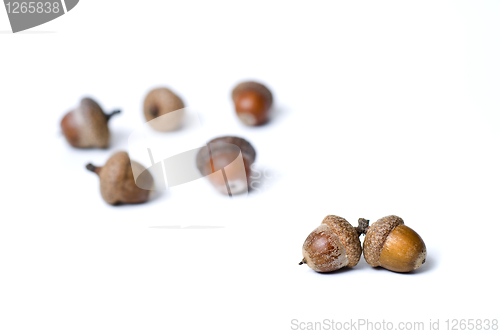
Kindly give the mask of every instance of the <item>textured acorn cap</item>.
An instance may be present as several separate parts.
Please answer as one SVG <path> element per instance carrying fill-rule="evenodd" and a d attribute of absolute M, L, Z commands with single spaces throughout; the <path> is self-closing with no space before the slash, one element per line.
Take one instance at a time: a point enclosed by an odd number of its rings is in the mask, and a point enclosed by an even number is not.
<path fill-rule="evenodd" d="M 148 93 L 144 101 L 143 113 L 150 126 L 155 130 L 165 132 L 177 129 L 181 124 L 184 114 L 183 110 L 175 113 L 168 117 L 164 117 L 152 122 L 157 117 L 165 115 L 171 112 L 176 111 L 185 107 L 184 103 L 181 98 L 169 89 L 164 87 L 160 87 L 152 90 Z"/>
<path fill-rule="evenodd" d="M 136 164 L 136 170 L 143 170 L 140 176 L 143 184 L 148 186 L 148 189 L 154 188 L 154 181 L 152 176 L 148 170 L 138 163 L 130 160 L 129 156 L 126 152 L 120 151 L 112 155 L 103 167 L 95 167 L 90 164 L 86 166 L 88 170 L 94 171 L 99 175 L 100 181 L 100 189 L 103 199 L 108 203 L 113 205 L 123 203 L 132 204 L 146 202 L 152 190 L 141 189 L 136 185 L 132 169 L 132 164 Z"/>
<path fill-rule="evenodd" d="M 327 225 L 338 237 L 345 248 L 348 260 L 348 267 L 354 267 L 358 263 L 361 256 L 362 250 L 358 232 L 356 230 L 347 220 L 341 217 L 333 215 L 329 215 L 324 218 L 322 223 Z"/>
<path fill-rule="evenodd" d="M 107 148 L 109 144 L 110 134 L 108 126 L 108 121 L 112 114 L 107 116 L 97 102 L 90 98 L 83 98 L 80 103 L 79 107 L 65 115 L 61 122 L 61 126 L 65 137 L 72 146 L 80 148 L 89 148 L 93 147 L 102 148 Z"/>
<path fill-rule="evenodd" d="M 210 161 L 212 155 L 217 155 L 221 151 L 229 150 L 233 150 L 235 147 L 225 144 L 231 144 L 237 146 L 241 151 L 245 165 L 249 167 L 256 159 L 256 151 L 250 143 L 244 139 L 239 137 L 229 136 L 224 136 L 213 139 L 207 143 L 207 146 L 202 147 L 199 151 L 196 158 L 196 162 L 198 170 L 200 171 L 202 175 L 208 175 L 212 173 L 212 170 L 208 170 L 207 167 L 208 166 L 207 161 Z M 237 156 L 235 153 L 235 158 Z"/>
<path fill-rule="evenodd" d="M 394 215 L 390 215 L 382 218 L 378 220 L 369 227 L 366 233 L 363 244 L 363 251 L 364 257 L 367 263 L 373 267 L 380 266 L 379 258 L 383 247 L 387 238 L 394 228 L 400 225 L 404 225 L 404 221 L 399 217 Z"/>
<path fill-rule="evenodd" d="M 235 102 L 237 97 L 242 91 L 249 90 L 253 90 L 264 96 L 264 97 L 269 104 L 270 106 L 273 102 L 273 96 L 271 92 L 267 87 L 262 84 L 256 82 L 250 81 L 246 81 L 248 82 L 243 82 L 239 84 L 234 88 L 232 92 L 232 96 L 233 102 Z"/>

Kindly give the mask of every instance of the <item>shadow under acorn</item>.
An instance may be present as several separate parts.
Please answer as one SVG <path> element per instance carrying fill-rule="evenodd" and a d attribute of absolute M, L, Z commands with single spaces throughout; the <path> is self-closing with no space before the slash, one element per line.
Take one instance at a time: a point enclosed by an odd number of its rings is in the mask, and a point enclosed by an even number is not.
<path fill-rule="evenodd" d="M 382 267 L 371 267 L 364 259 L 362 255 L 357 265 L 353 267 L 343 267 L 337 270 L 330 272 L 315 272 L 315 274 L 328 275 L 342 274 L 348 272 L 362 270 L 372 270 L 386 272 L 403 275 L 417 275 L 432 271 L 436 268 L 437 262 L 435 257 L 428 255 L 425 261 L 422 266 L 415 270 L 408 272 L 397 272 L 391 271 Z M 308 266 L 304 262 L 303 265 Z"/>

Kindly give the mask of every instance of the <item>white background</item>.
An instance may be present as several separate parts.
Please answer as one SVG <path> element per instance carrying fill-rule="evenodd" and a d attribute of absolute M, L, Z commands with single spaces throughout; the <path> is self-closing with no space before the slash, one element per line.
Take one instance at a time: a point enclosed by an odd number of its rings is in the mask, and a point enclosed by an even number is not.
<path fill-rule="evenodd" d="M 253 2 L 219 1 L 85 1 L 60 18 L 22 33 L 11 34 L 6 12 L 0 8 L 1 215 L 0 236 L 0 333 L 292 333 L 291 320 L 306 321 L 365 319 L 372 321 L 411 322 L 441 319 L 440 330 L 446 331 L 445 319 L 499 319 L 498 254 L 500 143 L 500 4 L 496 1 L 319 1 Z M 245 198 L 229 199 L 217 194 L 205 179 L 159 194 L 146 205 L 112 207 L 100 198 L 98 178 L 83 168 L 88 161 L 102 165 L 112 152 L 127 148 L 127 136 L 143 122 L 142 102 L 149 89 L 164 84 L 177 92 L 191 109 L 197 110 L 211 136 L 232 134 L 246 137 L 257 149 L 256 169 L 269 171 L 257 190 Z M 340 215 L 355 224 L 360 216 L 374 221 L 388 214 L 397 214 L 426 241 L 428 262 L 410 275 L 369 268 L 363 258 L 354 269 L 319 275 L 306 266 L 300 266 L 302 242 L 327 214 Z M 78 150 L 70 148 L 60 134 L 59 123 L 64 113 L 77 105 L 81 96 L 93 96 L 107 110 L 122 108 L 124 112 L 110 121 L 112 144 L 110 150 Z M 276 95 L 275 114 L 268 126 L 247 129 L 236 119 L 230 99 L 231 87 L 248 78 L 266 83 Z M 209 229 L 164 228 L 164 226 L 223 226 Z"/>

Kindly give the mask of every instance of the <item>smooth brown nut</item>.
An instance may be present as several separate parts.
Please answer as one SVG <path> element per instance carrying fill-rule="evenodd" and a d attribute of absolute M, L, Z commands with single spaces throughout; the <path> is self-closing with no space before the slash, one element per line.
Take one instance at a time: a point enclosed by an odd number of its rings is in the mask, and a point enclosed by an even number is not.
<path fill-rule="evenodd" d="M 204 147 L 199 150 L 196 160 L 197 167 L 201 174 L 208 177 L 209 180 L 216 189 L 223 194 L 230 195 L 246 192 L 250 181 L 251 171 L 251 166 L 257 156 L 255 150 L 249 142 L 242 138 L 230 136 L 214 138 Z M 241 152 L 242 159 L 237 159 Z M 215 173 L 221 171 L 223 173 Z"/>
<path fill-rule="evenodd" d="M 130 160 L 129 155 L 124 151 L 115 153 L 111 156 L 103 167 L 97 167 L 91 164 L 86 165 L 87 169 L 97 174 L 100 179 L 100 191 L 103 198 L 106 202 L 113 205 L 120 204 L 133 204 L 146 202 L 149 198 L 151 191 L 154 187 L 154 181 L 152 176 L 148 170 L 137 162 Z M 132 164 L 135 171 L 142 171 L 139 176 L 141 183 L 146 189 L 139 188 L 136 184 L 132 170 Z"/>
<path fill-rule="evenodd" d="M 117 110 L 109 114 L 105 114 L 97 102 L 90 98 L 83 98 L 77 108 L 67 113 L 61 121 L 61 127 L 63 134 L 70 145 L 76 148 L 108 148 L 110 139 L 110 132 L 108 126 L 109 119 L 114 115 L 121 112 Z"/>
<path fill-rule="evenodd" d="M 162 87 L 151 90 L 147 95 L 144 101 L 144 107 L 143 111 L 146 119 L 150 125 L 154 129 L 158 131 L 165 132 L 172 131 L 178 129 L 182 123 L 184 116 L 184 110 L 179 110 L 185 107 L 183 102 L 180 97 L 167 88 Z M 176 111 L 175 114 L 171 112 Z M 168 114 L 170 116 L 163 116 Z"/>
<path fill-rule="evenodd" d="M 372 267 L 376 267 L 380 266 L 389 270 L 397 272 L 408 272 L 419 268 L 425 261 L 427 252 L 425 244 L 421 237 L 413 230 L 405 225 L 402 218 L 392 215 L 380 219 L 370 226 L 367 230 L 363 245 L 363 252 L 365 259 Z"/>
<path fill-rule="evenodd" d="M 261 125 L 267 122 L 269 117 L 269 112 L 273 102 L 273 96 L 269 89 L 265 86 L 256 82 L 242 82 L 233 89 L 232 97 L 237 115 L 244 124 L 251 126 Z"/>
<path fill-rule="evenodd" d="M 302 251 L 304 259 L 298 264 L 306 263 L 309 267 L 318 272 L 329 272 L 337 270 L 343 267 L 354 267 L 359 261 L 362 252 L 358 229 L 354 228 L 348 221 L 341 217 L 330 215 L 325 217 L 321 225 L 310 233 L 303 245 Z"/>

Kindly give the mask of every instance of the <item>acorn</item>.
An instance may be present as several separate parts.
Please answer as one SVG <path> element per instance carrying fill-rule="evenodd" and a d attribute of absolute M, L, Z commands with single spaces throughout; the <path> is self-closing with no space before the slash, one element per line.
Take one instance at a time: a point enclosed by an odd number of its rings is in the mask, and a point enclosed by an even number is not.
<path fill-rule="evenodd" d="M 270 90 L 262 84 L 250 81 L 248 82 L 242 82 L 235 87 L 232 92 L 232 97 L 235 107 L 236 113 L 239 118 L 245 125 L 252 126 L 256 126 L 261 125 L 267 122 L 269 117 L 269 112 L 273 102 L 273 96 Z"/>
<path fill-rule="evenodd" d="M 368 225 L 368 221 L 360 221 L 360 225 L 355 229 L 348 221 L 341 217 L 332 215 L 328 215 L 324 219 L 320 226 L 311 232 L 304 242 L 302 250 L 304 259 L 298 265 L 306 264 L 315 271 L 320 272 L 331 272 L 344 267 L 353 267 L 357 265 L 361 256 L 362 251 L 359 237 Z"/>
<path fill-rule="evenodd" d="M 363 245 L 363 252 L 366 262 L 373 267 L 380 266 L 389 270 L 397 272 L 409 272 L 418 268 L 425 262 L 427 252 L 425 244 L 421 237 L 413 230 L 405 225 L 403 219 L 394 215 L 381 218 L 369 227 L 366 232 Z"/>
<path fill-rule="evenodd" d="M 109 119 L 114 115 L 120 113 L 120 110 L 115 110 L 109 114 L 105 114 L 97 102 L 90 98 L 83 98 L 80 103 L 79 107 L 67 113 L 61 121 L 61 128 L 64 135 L 69 144 L 76 148 L 108 148 L 110 139 L 110 132 L 108 126 Z"/>
<path fill-rule="evenodd" d="M 185 113 L 183 109 L 185 106 L 181 98 L 169 89 L 164 87 L 160 87 L 152 90 L 148 93 L 144 101 L 143 113 L 150 126 L 155 130 L 163 132 L 173 131 L 177 129 L 181 126 Z"/>
<path fill-rule="evenodd" d="M 133 204 L 146 202 L 149 198 L 151 191 L 154 187 L 154 181 L 150 172 L 140 164 L 130 159 L 128 153 L 121 151 L 112 155 L 103 167 L 97 167 L 90 163 L 86 165 L 87 169 L 97 174 L 100 179 L 100 191 L 103 198 L 106 202 L 112 205 L 123 204 Z M 141 184 L 141 188 L 137 187 L 132 169 L 140 172 L 137 178 L 137 183 Z"/>
<path fill-rule="evenodd" d="M 251 166 L 255 160 L 256 156 L 256 151 L 249 142 L 242 138 L 231 136 L 226 136 L 213 139 L 198 151 L 196 159 L 196 164 L 198 169 L 203 176 L 207 176 L 212 185 L 220 192 L 226 195 L 232 195 L 247 192 L 251 174 Z M 241 153 L 242 159 L 238 159 Z M 219 171 L 223 173 L 215 173 Z"/>

